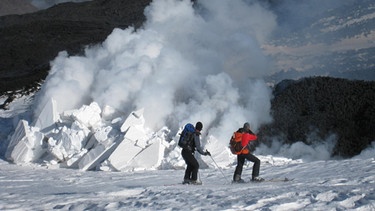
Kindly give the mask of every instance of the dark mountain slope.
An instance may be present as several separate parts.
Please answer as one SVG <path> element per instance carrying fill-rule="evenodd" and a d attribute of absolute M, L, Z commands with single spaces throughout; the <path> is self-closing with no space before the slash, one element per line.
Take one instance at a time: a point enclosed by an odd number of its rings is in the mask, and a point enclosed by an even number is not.
<path fill-rule="evenodd" d="M 318 77 L 314 78 L 307 78 L 296 81 L 283 81 L 276 86 L 274 91 L 275 97 L 272 103 L 272 114 L 275 121 L 271 124 L 263 126 L 260 130 L 260 139 L 266 143 L 270 143 L 273 137 L 279 137 L 287 143 L 292 143 L 299 141 L 309 144 L 311 135 L 315 135 L 317 139 L 325 140 L 330 134 L 336 134 L 337 138 L 337 143 L 334 150 L 334 155 L 338 155 L 348 157 L 356 155 L 368 146 L 375 138 L 375 82 L 355 81 L 325 77 Z"/>
<path fill-rule="evenodd" d="M 67 50 L 69 54 L 80 54 L 86 45 L 95 44 L 104 41 L 114 28 L 126 28 L 130 26 L 140 27 L 145 19 L 143 12 L 145 8 L 152 0 L 139 0 L 135 1 L 127 0 L 97 0 L 93 1 L 80 3 L 68 3 L 60 4 L 45 10 L 30 14 L 20 15 L 12 15 L 0 17 L 0 44 L 1 48 L 0 55 L 0 93 L 17 90 L 30 86 L 34 87 L 36 82 L 43 80 L 46 76 L 50 67 L 49 62 L 55 58 L 60 51 Z"/>

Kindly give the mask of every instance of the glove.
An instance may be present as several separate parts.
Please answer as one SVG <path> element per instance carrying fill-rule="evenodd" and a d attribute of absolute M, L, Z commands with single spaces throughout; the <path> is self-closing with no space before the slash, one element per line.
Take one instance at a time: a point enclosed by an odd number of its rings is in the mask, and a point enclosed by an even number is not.
<path fill-rule="evenodd" d="M 256 145 L 255 141 L 251 141 L 250 143 L 249 141 L 248 148 L 251 152 L 254 152 L 256 147 Z"/>
<path fill-rule="evenodd" d="M 207 150 L 206 149 L 205 155 L 208 156 L 206 155 L 211 156 L 211 153 Z"/>

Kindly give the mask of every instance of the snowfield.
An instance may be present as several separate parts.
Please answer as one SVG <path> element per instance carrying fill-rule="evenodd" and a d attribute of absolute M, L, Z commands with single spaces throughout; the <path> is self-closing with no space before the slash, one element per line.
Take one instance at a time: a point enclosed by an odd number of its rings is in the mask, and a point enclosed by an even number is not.
<path fill-rule="evenodd" d="M 289 210 L 359 210 L 368 211 L 375 210 L 375 159 L 364 156 L 346 160 L 339 160 L 304 162 L 282 158 L 275 158 L 268 156 L 259 156 L 262 161 L 261 170 L 261 176 L 267 179 L 288 177 L 295 180 L 287 182 L 272 182 L 237 184 L 228 183 L 234 171 L 234 167 L 222 169 L 223 175 L 219 169 L 213 168 L 201 169 L 199 175 L 204 185 L 199 186 L 178 184 L 182 181 L 184 169 L 129 172 L 122 172 L 84 171 L 68 169 L 49 169 L 45 167 L 31 165 L 21 166 L 9 164 L 3 161 L 0 162 L 0 210 Z M 243 178 L 250 179 L 251 166 L 245 166 Z M 277 160 L 277 164 L 269 162 L 270 158 Z"/>
<path fill-rule="evenodd" d="M 294 180 L 286 182 L 277 181 L 273 182 L 238 184 L 231 184 L 232 177 L 235 167 L 235 156 L 228 154 L 214 143 L 206 143 L 206 148 L 212 152 L 212 158 L 204 156 L 200 158 L 201 166 L 199 177 L 204 184 L 200 186 L 180 184 L 183 178 L 185 165 L 179 154 L 180 150 L 178 146 L 157 158 L 163 161 L 157 168 L 144 168 L 155 164 L 155 160 L 148 158 L 155 158 L 159 149 L 148 147 L 148 156 L 135 158 L 138 168 L 121 171 L 116 171 L 102 167 L 103 171 L 85 171 L 81 169 L 64 168 L 61 163 L 49 161 L 33 163 L 27 162 L 12 164 L 0 159 L 0 210 L 160 210 L 318 210 L 358 210 L 371 211 L 375 210 L 375 144 L 365 150 L 359 155 L 351 159 L 337 159 L 326 157 L 331 147 L 328 143 L 313 147 L 299 143 L 289 146 L 285 145 L 268 148 L 262 145 L 254 152 L 261 160 L 261 170 L 260 175 L 267 180 L 288 178 Z M 21 98 L 9 105 L 10 110 L 0 112 L 2 117 L 1 126 L 2 133 L 9 133 L 13 121 L 10 117 L 14 116 L 27 109 L 25 98 Z M 249 162 L 244 167 L 243 178 L 249 181 L 253 163 Z M 125 163 L 123 156 L 128 157 L 132 152 L 125 148 L 119 156 L 119 164 Z M 1 148 L 3 154 L 6 149 Z"/>

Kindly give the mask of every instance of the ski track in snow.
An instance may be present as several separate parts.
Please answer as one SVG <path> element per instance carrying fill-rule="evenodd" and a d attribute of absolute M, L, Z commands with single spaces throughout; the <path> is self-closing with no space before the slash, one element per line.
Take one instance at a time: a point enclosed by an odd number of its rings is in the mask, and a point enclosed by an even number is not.
<path fill-rule="evenodd" d="M 266 163 L 261 165 L 261 175 L 267 179 L 289 177 L 295 180 L 287 182 L 273 182 L 238 184 L 229 184 L 234 168 L 222 169 L 225 176 L 216 168 L 201 169 L 199 175 L 204 184 L 200 186 L 180 184 L 185 170 L 165 170 L 130 172 L 122 172 L 84 171 L 69 169 L 50 169 L 38 166 L 19 166 L 0 161 L 0 210 L 375 210 L 375 160 L 371 159 L 355 159 L 335 161 L 317 161 L 308 163 L 288 164 L 276 166 Z M 243 178 L 249 180 L 251 172 L 251 163 L 244 167 Z"/>

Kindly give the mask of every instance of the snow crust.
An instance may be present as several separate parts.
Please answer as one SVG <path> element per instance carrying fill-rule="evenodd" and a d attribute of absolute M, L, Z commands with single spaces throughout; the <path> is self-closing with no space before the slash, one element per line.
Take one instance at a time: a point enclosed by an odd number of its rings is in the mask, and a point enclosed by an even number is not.
<path fill-rule="evenodd" d="M 231 178 L 234 171 L 234 166 L 222 170 L 223 174 L 216 168 L 201 169 L 199 175 L 203 185 L 181 185 L 184 169 L 153 170 L 126 172 L 92 171 L 79 171 L 71 169 L 44 167 L 32 164 L 12 165 L 0 160 L 0 210 L 7 210 L 110 210 L 253 210 L 273 210 L 277 211 L 312 210 L 342 210 L 373 211 L 375 207 L 375 159 L 361 157 L 345 160 L 302 162 L 285 158 L 269 156 L 259 156 L 262 162 L 261 169 L 261 175 L 265 178 L 295 178 L 289 182 L 272 182 L 239 184 L 231 184 L 226 181 Z M 247 163 L 244 167 L 243 179 L 249 180 L 251 173 L 251 164 Z M 267 160 L 274 160 L 277 165 L 267 162 Z"/>

